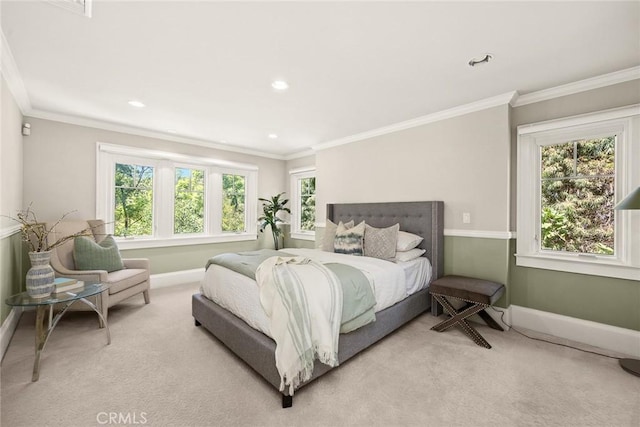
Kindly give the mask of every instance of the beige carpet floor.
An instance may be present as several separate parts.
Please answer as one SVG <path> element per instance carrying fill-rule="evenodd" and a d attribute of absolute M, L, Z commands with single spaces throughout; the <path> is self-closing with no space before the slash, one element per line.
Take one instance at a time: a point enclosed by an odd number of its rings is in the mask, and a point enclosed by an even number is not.
<path fill-rule="evenodd" d="M 334 426 L 352 425 L 493 426 L 640 426 L 640 379 L 623 371 L 615 360 L 527 339 L 511 331 L 502 333 L 479 325 L 479 330 L 493 346 L 491 351 L 477 346 L 457 329 L 438 334 L 428 329 L 438 321 L 426 313 L 371 348 L 296 393 L 292 409 L 280 409 L 280 394 L 202 328 L 194 327 L 189 298 L 198 288 L 193 284 L 151 290 L 151 305 L 144 305 L 141 295 L 109 311 L 112 344 L 107 346 L 105 331 L 98 329 L 95 313 L 68 313 L 53 333 L 42 358 L 40 381 L 32 383 L 34 312 L 24 313 L 1 366 L 1 426 L 89 426 L 114 425 L 185 426 L 302 426 L 311 425 Z"/>

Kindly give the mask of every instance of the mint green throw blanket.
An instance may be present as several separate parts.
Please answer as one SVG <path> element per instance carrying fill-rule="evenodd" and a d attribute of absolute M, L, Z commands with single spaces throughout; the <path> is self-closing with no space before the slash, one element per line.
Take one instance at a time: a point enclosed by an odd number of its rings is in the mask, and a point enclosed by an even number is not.
<path fill-rule="evenodd" d="M 336 263 L 326 263 L 325 266 L 337 276 L 342 286 L 343 298 L 342 318 L 340 332 L 347 333 L 376 320 L 374 308 L 376 303 L 374 294 L 367 278 L 361 271 L 348 265 Z M 288 257 L 293 255 L 284 252 L 266 249 L 255 251 L 219 254 L 208 260 L 206 268 L 213 264 L 219 265 L 255 280 L 257 267 L 267 259 L 274 256 Z"/>
<path fill-rule="evenodd" d="M 209 259 L 204 270 L 207 270 L 211 264 L 219 265 L 246 276 L 256 281 L 256 270 L 261 263 L 270 257 L 277 256 L 289 257 L 293 255 L 269 249 L 262 249 L 262 250 L 232 253 L 225 253 L 217 255 Z"/>

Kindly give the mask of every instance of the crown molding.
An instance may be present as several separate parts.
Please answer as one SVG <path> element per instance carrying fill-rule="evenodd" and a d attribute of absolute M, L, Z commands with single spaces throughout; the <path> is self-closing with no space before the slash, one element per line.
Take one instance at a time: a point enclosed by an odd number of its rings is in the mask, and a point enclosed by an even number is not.
<path fill-rule="evenodd" d="M 22 79 L 8 43 L 3 32 L 0 29 L 1 42 L 0 65 L 0 71 L 4 77 L 11 92 L 17 104 L 23 115 L 28 111 L 31 110 L 31 105 L 26 88 Z"/>
<path fill-rule="evenodd" d="M 640 66 L 634 67 L 574 82 L 559 86 L 521 95 L 516 99 L 512 106 L 517 107 L 561 97 L 608 86 L 633 80 L 640 79 Z"/>
<path fill-rule="evenodd" d="M 306 149 L 306 150 L 290 154 L 284 156 L 284 160 L 291 160 L 315 155 L 315 151 L 312 149 Z"/>
<path fill-rule="evenodd" d="M 196 139 L 170 135 L 161 132 L 125 125 L 93 119 L 39 110 L 30 110 L 25 116 L 76 125 L 129 134 L 159 139 L 186 144 L 193 145 L 220 150 L 279 160 L 286 160 L 285 156 L 249 149 Z"/>
<path fill-rule="evenodd" d="M 322 150 L 383 135 L 440 121 L 502 105 L 512 104 L 518 95 L 516 91 L 512 91 L 507 93 L 445 110 L 424 116 L 357 134 L 351 136 L 330 141 L 313 146 L 312 149 L 316 151 Z"/>

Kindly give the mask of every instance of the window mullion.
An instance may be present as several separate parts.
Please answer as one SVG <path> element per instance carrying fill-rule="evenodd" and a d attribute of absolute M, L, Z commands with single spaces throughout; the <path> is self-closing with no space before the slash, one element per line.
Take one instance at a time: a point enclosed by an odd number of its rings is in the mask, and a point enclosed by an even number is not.
<path fill-rule="evenodd" d="M 158 164 L 157 182 L 154 189 L 154 225 L 155 231 L 154 236 L 160 238 L 168 238 L 173 235 L 174 201 L 174 171 L 173 164 L 168 161 L 160 161 Z"/>
<path fill-rule="evenodd" d="M 209 209 L 207 217 L 208 220 L 209 234 L 218 235 L 222 234 L 222 171 L 215 169 L 210 169 L 210 172 L 208 181 L 207 198 Z"/>

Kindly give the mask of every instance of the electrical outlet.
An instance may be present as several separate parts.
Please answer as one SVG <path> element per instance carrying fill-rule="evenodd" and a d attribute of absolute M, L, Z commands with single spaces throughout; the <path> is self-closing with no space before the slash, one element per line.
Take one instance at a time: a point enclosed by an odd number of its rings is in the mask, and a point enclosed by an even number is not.
<path fill-rule="evenodd" d="M 462 214 L 462 217 L 463 223 L 468 224 L 472 223 L 471 222 L 471 218 L 470 213 L 466 212 Z"/>

